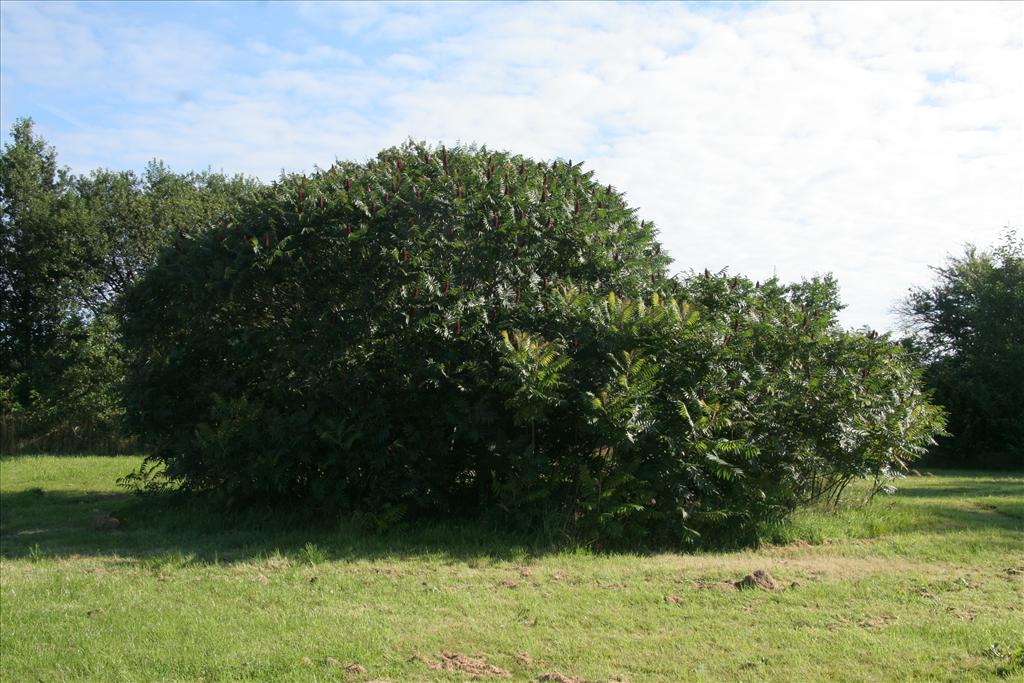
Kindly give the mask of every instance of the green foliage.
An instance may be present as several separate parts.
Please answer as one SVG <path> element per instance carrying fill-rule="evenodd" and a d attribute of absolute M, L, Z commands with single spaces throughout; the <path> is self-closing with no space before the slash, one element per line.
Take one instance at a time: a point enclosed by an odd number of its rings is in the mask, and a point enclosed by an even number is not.
<path fill-rule="evenodd" d="M 574 534 L 597 542 L 603 538 L 648 543 L 701 542 L 715 544 L 752 542 L 759 525 L 779 521 L 798 506 L 818 500 L 835 501 L 850 481 L 866 477 L 881 482 L 906 469 L 906 464 L 921 455 L 943 423 L 940 413 L 920 393 L 918 375 L 898 345 L 873 333 L 846 332 L 836 327 L 837 293 L 832 280 L 815 280 L 791 286 L 709 275 L 681 278 L 674 296 L 653 295 L 648 303 L 616 297 L 576 296 L 563 311 L 563 326 L 549 325 L 548 334 L 571 334 L 576 349 L 562 373 L 559 392 L 535 427 L 544 465 L 543 476 L 519 485 L 535 494 L 547 487 L 553 499 L 573 502 L 569 523 Z"/>
<path fill-rule="evenodd" d="M 188 488 L 217 492 L 233 503 L 298 502 L 327 512 L 388 512 L 388 517 L 485 515 L 511 525 L 546 526 L 586 543 L 746 542 L 765 520 L 780 519 L 801 502 L 836 496 L 853 477 L 888 477 L 918 456 L 942 421 L 918 390 L 918 378 L 896 344 L 872 334 L 842 332 L 836 324 L 836 287 L 828 280 L 786 286 L 715 275 L 668 279 L 653 225 L 639 220 L 620 193 L 568 162 L 544 163 L 475 147 L 435 149 L 411 142 L 364 164 L 341 163 L 312 177 L 289 175 L 254 196 L 220 227 L 179 239 L 124 298 L 125 336 L 129 357 L 128 398 L 136 431 L 150 440 L 153 460 Z"/>
<path fill-rule="evenodd" d="M 949 413 L 949 436 L 940 440 L 934 457 L 938 462 L 968 466 L 1024 466 L 1024 242 L 1009 230 L 1001 244 L 987 253 L 969 245 L 962 256 L 951 256 L 945 265 L 934 269 L 938 280 L 930 287 L 913 290 L 899 308 L 912 335 L 910 343 L 927 364 L 926 378 L 938 401 Z"/>
<path fill-rule="evenodd" d="M 57 341 L 39 354 L 37 362 L 29 376 L 32 380 L 27 409 L 22 420 L 21 449 L 40 443 L 59 452 L 77 451 L 101 445 L 111 452 L 124 450 L 127 444 L 121 433 L 123 410 L 120 395 L 123 368 L 117 336 L 117 322 L 106 312 L 84 324 L 76 320 L 67 321 L 60 329 L 61 334 Z"/>
<path fill-rule="evenodd" d="M 5 451 L 28 448 L 63 451 L 96 448 L 119 451 L 128 446 L 119 429 L 122 410 L 119 386 L 123 372 L 117 321 L 113 319 L 112 305 L 131 283 L 154 262 L 158 253 L 180 233 L 203 230 L 233 209 L 236 199 L 253 188 L 252 181 L 209 173 L 176 175 L 157 162 L 151 163 L 141 177 L 131 172 L 96 171 L 87 176 L 75 176 L 57 165 L 56 151 L 36 134 L 30 119 L 21 119 L 13 125 L 10 143 L 4 146 L 0 160 L 0 349 L 4 363 L 0 369 L 0 413 L 4 434 L 0 448 Z"/>
<path fill-rule="evenodd" d="M 323 550 L 318 547 L 315 543 L 308 542 L 300 549 L 299 554 L 302 560 L 313 566 L 326 562 L 327 558 Z"/>
<path fill-rule="evenodd" d="M 490 507 L 496 484 L 512 478 L 531 441 L 520 425 L 537 406 L 508 410 L 506 396 L 494 389 L 507 379 L 501 330 L 536 326 L 530 322 L 558 316 L 545 301 L 556 289 L 606 287 L 649 292 L 668 259 L 658 252 L 653 226 L 640 222 L 612 188 L 597 186 L 588 173 L 566 163 L 540 164 L 519 157 L 470 149 L 437 150 L 411 145 L 386 152 L 367 165 L 343 164 L 310 178 L 290 175 L 252 200 L 224 227 L 178 241 L 128 298 L 126 331 L 133 356 L 130 405 L 143 407 L 135 416 L 138 431 L 153 438 L 154 456 L 168 461 L 168 474 L 237 498 L 305 496 L 341 509 L 375 509 L 387 503 L 439 513 L 468 512 Z M 525 391 L 536 405 L 548 389 L 542 381 Z"/>
<path fill-rule="evenodd" d="M 37 542 L 29 547 L 26 556 L 30 562 L 36 563 L 44 561 L 47 556 Z"/>
<path fill-rule="evenodd" d="M 71 190 L 71 178 L 66 170 L 58 168 L 55 150 L 34 134 L 30 120 L 19 120 L 12 128 L 11 141 L 0 153 L 0 359 L 0 394 L 5 432 L 4 447 L 10 440 L 9 431 L 29 407 L 33 392 L 46 385 L 61 369 L 49 367 L 56 349 L 64 347 L 77 330 L 67 323 L 74 312 L 72 286 L 83 277 L 85 256 L 81 242 L 72 239 L 75 215 Z"/>
<path fill-rule="evenodd" d="M 75 199 L 81 206 L 81 222 L 77 229 L 91 238 L 87 266 L 89 277 L 79 296 L 79 305 L 94 314 L 107 310 L 135 280 L 155 262 L 159 253 L 176 239 L 183 239 L 185 235 L 206 230 L 220 221 L 235 209 L 239 198 L 258 187 L 255 182 L 241 176 L 229 177 L 208 172 L 176 174 L 160 162 L 151 161 L 141 176 L 131 171 L 116 172 L 102 169 L 74 179 Z"/>

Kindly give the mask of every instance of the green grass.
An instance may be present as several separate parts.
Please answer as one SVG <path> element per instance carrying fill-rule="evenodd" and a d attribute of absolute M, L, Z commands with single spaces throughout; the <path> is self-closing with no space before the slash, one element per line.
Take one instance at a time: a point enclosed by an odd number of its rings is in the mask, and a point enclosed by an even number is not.
<path fill-rule="evenodd" d="M 0 460 L 0 680 L 219 680 L 364 681 L 467 680 L 469 673 L 429 669 L 416 654 L 437 662 L 444 651 L 475 655 L 525 681 L 550 671 L 596 681 L 769 680 L 1024 680 L 1024 474 L 944 473 L 904 480 L 898 493 L 864 505 L 799 513 L 769 547 L 742 552 L 638 555 L 545 549 L 477 529 L 443 528 L 379 535 L 331 524 L 306 529 L 270 516 L 225 521 L 211 511 L 125 495 L 113 483 L 139 463 L 138 457 L 32 457 Z M 785 590 L 717 590 L 716 582 L 736 580 L 755 569 L 768 569 Z M 96 529 L 95 519 L 111 513 L 121 522 L 115 530 Z M 344 671 L 353 661 L 368 670 L 361 675 Z"/>

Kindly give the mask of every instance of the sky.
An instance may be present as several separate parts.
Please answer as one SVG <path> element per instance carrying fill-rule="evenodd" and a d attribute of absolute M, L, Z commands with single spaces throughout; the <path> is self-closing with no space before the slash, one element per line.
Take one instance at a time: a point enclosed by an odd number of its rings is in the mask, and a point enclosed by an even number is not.
<path fill-rule="evenodd" d="M 930 269 L 967 244 L 994 245 L 1006 227 L 1024 227 L 1024 3 L 526 3 L 192 3 L 4 2 L 0 5 L 0 124 L 6 133 L 17 118 L 31 116 L 71 170 L 140 169 L 154 157 L 180 171 L 210 168 L 272 180 L 282 173 L 327 167 L 337 159 L 361 161 L 410 138 L 435 143 L 475 143 L 543 159 L 573 159 L 622 191 L 641 217 L 655 222 L 677 270 L 722 270 L 762 280 L 774 274 L 786 281 L 833 273 L 847 305 L 840 320 L 849 327 L 897 328 L 892 308 L 910 287 L 931 282 Z"/>

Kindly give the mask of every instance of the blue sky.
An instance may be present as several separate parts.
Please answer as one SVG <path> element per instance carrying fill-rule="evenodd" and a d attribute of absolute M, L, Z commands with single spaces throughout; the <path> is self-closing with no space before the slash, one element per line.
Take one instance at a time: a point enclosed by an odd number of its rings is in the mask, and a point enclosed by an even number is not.
<path fill-rule="evenodd" d="M 1024 56 L 1024 3 L 657 4 L 516 3 L 3 3 L 0 7 L 0 123 L 6 131 L 17 117 L 32 116 L 72 169 L 139 168 L 155 157 L 180 170 L 209 167 L 273 179 L 281 169 L 303 171 L 341 159 L 362 159 L 409 137 L 436 142 L 475 142 L 541 157 L 586 160 L 604 182 L 614 183 L 658 227 L 678 269 L 725 268 L 761 279 L 775 272 L 788 280 L 831 271 L 839 278 L 846 303 L 845 324 L 892 327 L 890 308 L 909 286 L 928 281 L 929 268 L 967 241 L 990 244 L 1004 226 L 1024 223 Z"/>

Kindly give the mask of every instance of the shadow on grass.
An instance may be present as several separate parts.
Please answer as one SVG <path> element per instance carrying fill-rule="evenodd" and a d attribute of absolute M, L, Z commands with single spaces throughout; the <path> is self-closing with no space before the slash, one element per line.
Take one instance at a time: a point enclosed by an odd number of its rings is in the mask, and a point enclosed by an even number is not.
<path fill-rule="evenodd" d="M 565 550 L 571 546 L 496 530 L 480 524 L 411 524 L 406 527 L 380 532 L 367 525 L 287 515 L 272 511 L 227 514 L 202 498 L 170 494 L 136 495 L 85 491 L 57 492 L 34 489 L 0 494 L 0 558 L 25 558 L 88 556 L 144 559 L 169 553 L 190 555 L 193 562 L 230 562 L 264 558 L 278 553 L 301 556 L 309 543 L 326 559 L 348 561 L 411 557 L 433 557 L 454 562 L 478 559 L 518 561 Z M 118 528 L 102 528 L 107 517 L 116 517 Z"/>
<path fill-rule="evenodd" d="M 570 543 L 552 535 L 519 535 L 477 523 L 435 524 L 411 522 L 404 528 L 380 532 L 369 526 L 333 519 L 313 518 L 267 510 L 227 514 L 207 499 L 171 493 L 135 495 L 105 491 L 57 491 L 30 489 L 0 494 L 0 556 L 7 559 L 50 557 L 117 557 L 144 562 L 166 554 L 189 556 L 193 562 L 233 562 L 264 558 L 279 553 L 301 557 L 311 543 L 325 559 L 347 561 L 429 557 L 452 562 L 472 560 L 519 561 L 573 549 Z M 915 510 L 911 518 L 878 520 L 870 508 L 851 510 L 859 521 L 851 525 L 851 537 L 874 536 L 858 528 L 875 523 L 880 534 L 993 529 L 1024 532 L 1024 486 L 1021 473 L 994 476 L 990 473 L 944 472 L 901 488 L 891 504 L 902 499 Z M 97 528 L 97 521 L 111 515 L 119 521 L 116 529 Z M 1011 497 L 1015 502 L 1001 501 L 999 497 Z"/>
<path fill-rule="evenodd" d="M 925 513 L 931 517 L 934 522 L 930 528 L 941 528 L 947 530 L 963 530 L 996 528 L 1011 531 L 1024 531 L 1024 516 L 1018 513 L 1015 506 L 1007 506 L 987 505 L 972 503 L 971 507 L 959 508 L 945 507 L 933 508 Z M 918 530 L 913 525 L 900 531 Z M 927 524 L 920 525 L 921 531 L 929 528 Z"/>
<path fill-rule="evenodd" d="M 946 477 L 937 476 L 928 478 L 923 485 L 918 485 L 911 488 L 898 485 L 898 496 L 909 498 L 970 498 L 994 496 L 1024 496 L 1024 481 L 1020 474 L 1001 476 L 984 475 L 980 476 L 970 474 L 958 473 L 947 475 L 956 478 L 956 484 L 947 484 L 941 480 Z"/>

